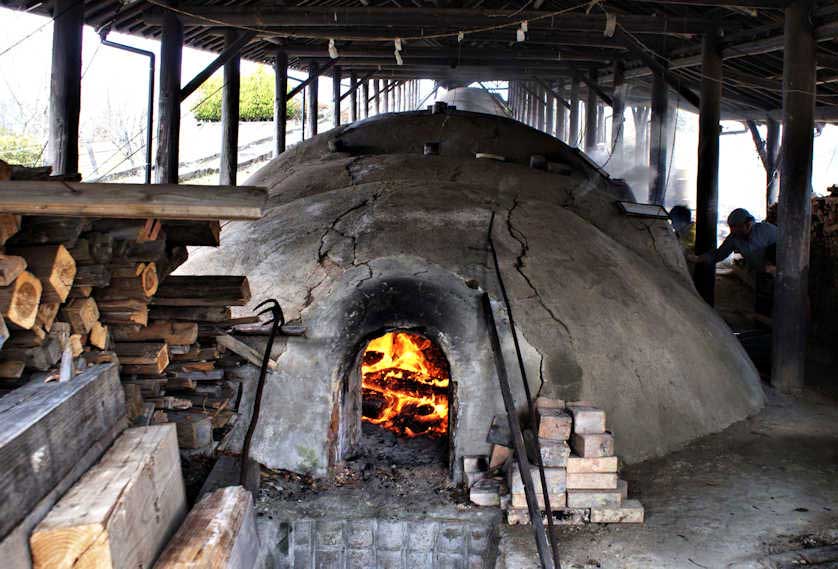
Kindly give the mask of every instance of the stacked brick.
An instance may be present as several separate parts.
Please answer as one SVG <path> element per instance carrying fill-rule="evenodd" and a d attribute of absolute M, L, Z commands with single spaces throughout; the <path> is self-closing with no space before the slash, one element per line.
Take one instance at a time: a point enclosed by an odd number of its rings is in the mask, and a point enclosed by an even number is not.
<path fill-rule="evenodd" d="M 539 398 L 536 402 L 536 415 L 534 419 L 533 438 L 537 437 L 554 522 L 562 524 L 600 523 L 643 523 L 644 507 L 636 500 L 629 500 L 627 496 L 627 483 L 618 476 L 619 460 L 614 451 L 613 435 L 606 430 L 606 413 L 589 402 L 566 403 L 556 399 Z M 504 496 L 503 484 L 498 486 L 498 503 L 506 507 L 509 524 L 530 523 L 522 478 L 516 462 L 509 452 L 510 458 L 506 463 L 508 498 Z M 472 487 L 473 502 L 490 506 L 485 495 L 489 485 L 482 481 Z M 539 469 L 533 465 L 531 474 L 541 510 L 545 509 Z M 534 465 L 536 457 L 531 455 L 530 462 Z M 534 453 L 535 445 L 529 445 Z"/>

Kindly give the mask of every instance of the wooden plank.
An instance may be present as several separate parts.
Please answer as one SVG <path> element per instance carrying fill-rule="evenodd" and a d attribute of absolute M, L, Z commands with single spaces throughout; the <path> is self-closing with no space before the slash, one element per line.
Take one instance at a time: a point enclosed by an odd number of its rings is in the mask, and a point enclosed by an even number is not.
<path fill-rule="evenodd" d="M 215 338 L 218 345 L 222 346 L 242 357 L 250 363 L 257 366 L 261 366 L 263 356 L 250 346 L 228 335 L 220 335 Z M 277 368 L 277 362 L 272 359 L 268 361 L 268 368 L 273 369 Z"/>
<path fill-rule="evenodd" d="M 135 324 L 145 326 L 148 321 L 148 307 L 146 303 L 141 301 L 128 299 L 108 300 L 98 299 L 97 302 L 100 313 L 100 321 L 110 324 Z"/>
<path fill-rule="evenodd" d="M 195 307 L 185 306 L 153 306 L 149 308 L 149 317 L 155 320 L 181 320 L 199 322 L 223 322 L 231 319 L 231 309 L 227 306 L 199 306 Z"/>
<path fill-rule="evenodd" d="M 185 495 L 174 424 L 127 429 L 97 464 L 79 480 L 36 527 L 30 539 L 34 569 L 58 569 L 87 567 L 124 569 L 151 566 L 183 518 L 186 510 Z"/>
<path fill-rule="evenodd" d="M 124 365 L 146 365 L 153 366 L 158 370 L 154 373 L 160 373 L 165 369 L 169 362 L 167 347 L 166 343 L 162 342 L 150 343 L 152 342 L 116 342 L 113 350 L 117 353 L 120 363 Z"/>
<path fill-rule="evenodd" d="M 217 490 L 203 497 L 189 514 L 155 565 L 155 569 L 181 569 L 187 567 L 202 567 L 222 569 L 235 569 L 256 566 L 259 550 L 259 541 L 256 529 L 252 494 L 240 486 L 229 486 Z"/>
<path fill-rule="evenodd" d="M 30 182 L 18 181 L 0 181 L 0 210 L 22 214 L 100 217 L 211 220 L 225 219 L 252 220 L 262 217 L 267 194 L 264 189 L 251 187 L 207 186 L 167 184 L 146 185 L 142 184 L 73 183 L 45 181 Z"/>
<path fill-rule="evenodd" d="M 55 485 L 70 471 L 78 458 L 97 440 L 116 424 L 125 414 L 124 397 L 115 364 L 106 364 L 93 367 L 83 372 L 70 382 L 52 383 L 31 382 L 0 399 L 0 461 L 4 466 L 0 471 L 0 536 L 5 536 L 11 528 L 20 523 L 32 507 L 52 490 Z"/>
<path fill-rule="evenodd" d="M 166 321 L 155 321 L 145 327 L 135 326 L 115 325 L 111 327 L 111 333 L 114 340 L 122 342 L 137 342 L 157 340 L 162 340 L 169 344 L 189 345 L 196 342 L 198 335 L 198 324 L 190 322 Z"/>
<path fill-rule="evenodd" d="M 3 565 L 4 569 L 32 569 L 32 563 L 29 544 L 29 537 L 33 528 L 46 516 L 55 504 L 82 475 L 95 464 L 118 436 L 128 425 L 126 418 L 120 418 L 118 422 L 96 441 L 82 454 L 76 457 L 71 470 L 33 507 L 22 521 L 4 537 L 0 541 L 0 559 L 4 560 Z"/>
<path fill-rule="evenodd" d="M 151 305 L 166 306 L 242 306 L 248 303 L 251 297 L 249 284 L 246 276 L 208 275 L 202 276 L 178 276 L 168 276 L 159 286 L 156 294 L 151 301 Z"/>

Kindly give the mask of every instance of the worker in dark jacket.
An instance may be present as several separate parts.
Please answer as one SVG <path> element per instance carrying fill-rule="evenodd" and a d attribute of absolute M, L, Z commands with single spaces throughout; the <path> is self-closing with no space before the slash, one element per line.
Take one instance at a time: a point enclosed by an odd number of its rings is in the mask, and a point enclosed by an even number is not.
<path fill-rule="evenodd" d="M 730 234 L 716 250 L 699 255 L 688 255 L 689 260 L 696 262 L 708 262 L 717 263 L 722 261 L 735 252 L 741 254 L 748 269 L 754 272 L 768 271 L 773 272 L 776 255 L 777 227 L 771 223 L 763 222 L 756 222 L 753 216 L 746 210 L 742 208 L 737 208 L 730 213 L 727 220 L 730 230 Z"/>

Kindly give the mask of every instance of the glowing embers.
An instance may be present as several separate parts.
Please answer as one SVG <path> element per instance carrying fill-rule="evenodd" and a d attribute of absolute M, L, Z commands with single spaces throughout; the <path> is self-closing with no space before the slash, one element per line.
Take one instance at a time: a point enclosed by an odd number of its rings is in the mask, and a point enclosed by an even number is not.
<path fill-rule="evenodd" d="M 370 341 L 363 355 L 361 371 L 363 403 L 362 419 L 402 435 L 413 437 L 424 435 L 438 437 L 448 433 L 448 410 L 449 375 L 447 363 L 440 349 L 430 340 L 418 334 L 399 331 L 390 332 Z"/>

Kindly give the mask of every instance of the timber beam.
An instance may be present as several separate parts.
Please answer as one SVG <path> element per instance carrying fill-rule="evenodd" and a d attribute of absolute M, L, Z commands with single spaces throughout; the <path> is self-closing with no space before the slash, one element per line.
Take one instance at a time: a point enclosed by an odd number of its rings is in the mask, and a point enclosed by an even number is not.
<path fill-rule="evenodd" d="M 280 7 L 275 5 L 219 6 L 181 2 L 178 7 L 178 17 L 185 26 L 216 26 L 302 29 L 309 27 L 347 28 L 372 27 L 450 29 L 456 31 L 464 27 L 490 26 L 509 19 L 528 20 L 529 29 L 554 29 L 577 32 L 602 32 L 606 23 L 606 15 L 574 13 L 555 15 L 548 11 L 496 9 L 401 8 L 383 7 Z M 707 29 L 711 22 L 702 18 L 620 14 L 620 26 L 634 33 L 695 34 Z M 161 20 L 163 9 L 155 8 L 145 14 L 145 23 L 156 24 Z"/>
<path fill-rule="evenodd" d="M 180 90 L 180 101 L 183 101 L 193 93 L 211 76 L 219 69 L 231 61 L 238 57 L 243 48 L 255 37 L 256 33 L 248 31 L 241 34 L 234 40 L 229 43 L 219 55 Z"/>
<path fill-rule="evenodd" d="M 315 76 L 310 76 L 288 92 L 286 99 L 289 100 L 295 96 L 312 83 L 312 81 L 319 79 L 319 75 Z M 336 64 L 338 60 L 336 59 L 332 59 L 324 65 L 320 66 L 318 73 L 321 74 Z"/>

